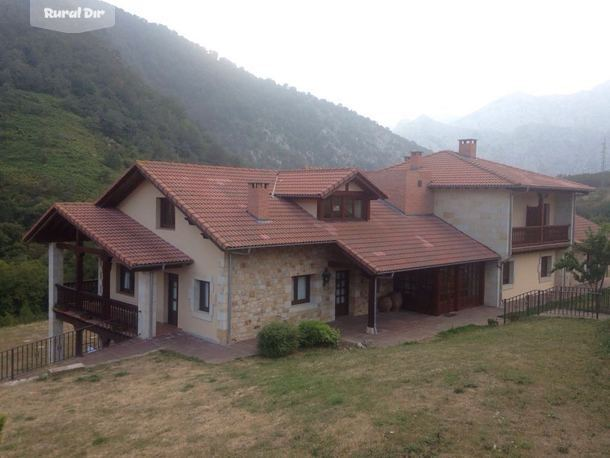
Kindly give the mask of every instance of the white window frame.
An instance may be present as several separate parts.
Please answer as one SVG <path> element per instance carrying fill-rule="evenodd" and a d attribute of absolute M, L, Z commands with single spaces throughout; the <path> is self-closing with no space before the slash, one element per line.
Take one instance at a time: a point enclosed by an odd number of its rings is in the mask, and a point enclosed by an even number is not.
<path fill-rule="evenodd" d="M 211 278 L 195 278 L 193 282 L 189 297 L 191 304 L 191 311 L 193 315 L 197 318 L 209 321 L 213 321 L 214 303 L 213 298 L 214 284 Z M 209 294 L 209 311 L 207 312 L 203 311 L 199 309 L 199 295 L 200 287 L 199 282 L 207 282 L 209 285 L 208 296 Z"/>
<path fill-rule="evenodd" d="M 539 256 L 538 268 L 539 278 L 540 282 L 547 282 L 551 280 L 553 276 L 553 274 L 552 270 L 554 262 L 554 258 L 552 254 L 544 254 Z M 543 276 L 542 273 L 542 259 L 544 258 L 546 257 L 550 258 L 550 268 L 549 275 L 547 276 Z"/>

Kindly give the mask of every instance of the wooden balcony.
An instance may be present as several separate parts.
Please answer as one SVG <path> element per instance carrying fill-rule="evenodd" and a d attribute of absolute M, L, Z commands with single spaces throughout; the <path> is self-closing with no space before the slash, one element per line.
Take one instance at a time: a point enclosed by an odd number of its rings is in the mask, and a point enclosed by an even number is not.
<path fill-rule="evenodd" d="M 138 336 L 138 307 L 134 305 L 103 297 L 89 292 L 79 291 L 64 285 L 56 285 L 58 294 L 57 304 L 55 308 L 57 312 L 69 314 L 83 322 L 104 328 L 113 333 L 122 335 L 126 337 Z"/>
<path fill-rule="evenodd" d="M 570 243 L 570 225 L 547 225 L 545 226 L 538 226 L 516 227 L 512 228 L 512 244 L 513 250 L 518 250 L 550 245 L 560 245 Z"/>

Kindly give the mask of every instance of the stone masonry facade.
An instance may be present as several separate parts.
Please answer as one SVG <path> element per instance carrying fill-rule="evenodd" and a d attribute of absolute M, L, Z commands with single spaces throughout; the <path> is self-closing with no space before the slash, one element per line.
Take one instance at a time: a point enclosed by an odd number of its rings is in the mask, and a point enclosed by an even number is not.
<path fill-rule="evenodd" d="M 357 267 L 349 264 L 334 248 L 327 245 L 258 249 L 245 256 L 235 255 L 232 264 L 231 295 L 231 341 L 238 341 L 255 337 L 264 325 L 273 321 L 287 321 L 295 323 L 307 319 L 330 321 L 335 320 L 335 270 L 350 270 L 350 314 L 357 315 L 366 314 L 368 309 L 368 280 Z M 305 304 L 292 305 L 293 293 L 293 276 L 310 275 L 310 302 Z M 328 285 L 323 285 L 322 273 L 326 267 L 330 270 L 331 277 Z M 344 263 L 346 267 L 329 268 L 330 261 Z"/>

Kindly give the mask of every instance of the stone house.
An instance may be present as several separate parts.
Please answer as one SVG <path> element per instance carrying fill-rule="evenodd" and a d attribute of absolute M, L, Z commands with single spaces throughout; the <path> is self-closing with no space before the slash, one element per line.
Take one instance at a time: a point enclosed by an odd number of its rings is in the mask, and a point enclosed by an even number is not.
<path fill-rule="evenodd" d="M 399 308 L 438 315 L 476 306 L 499 306 L 502 298 L 562 280 L 549 272 L 550 263 L 574 241 L 574 196 L 592 188 L 558 178 L 549 177 L 477 158 L 475 140 L 461 140 L 458 152 L 444 151 L 425 156 L 413 152 L 404 162 L 382 170 L 367 172 L 352 168 L 330 169 L 270 170 L 147 161 L 138 161 L 93 203 L 56 203 L 26 233 L 24 240 L 49 244 L 49 293 L 50 335 L 60 333 L 63 322 L 94 325 L 107 341 L 131 337 L 151 338 L 160 328 L 176 327 L 214 342 L 227 344 L 254 337 L 264 324 L 274 320 L 335 320 L 342 316 L 367 315 L 367 332 L 375 333 L 384 308 Z M 63 276 L 64 251 L 76 255 L 76 282 L 66 285 Z M 98 279 L 83 279 L 84 256 L 98 258 Z"/>

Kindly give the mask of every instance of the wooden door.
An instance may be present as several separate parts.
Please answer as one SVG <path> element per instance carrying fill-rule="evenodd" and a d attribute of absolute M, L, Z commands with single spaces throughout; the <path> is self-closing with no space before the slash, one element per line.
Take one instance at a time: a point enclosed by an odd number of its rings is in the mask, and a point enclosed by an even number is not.
<path fill-rule="evenodd" d="M 167 274 L 167 303 L 168 313 L 167 320 L 168 324 L 172 325 L 177 326 L 178 322 L 178 293 L 179 283 L 177 274 Z"/>
<path fill-rule="evenodd" d="M 337 271 L 335 275 L 336 276 L 335 297 L 335 316 L 340 316 L 349 314 L 349 271 Z"/>

